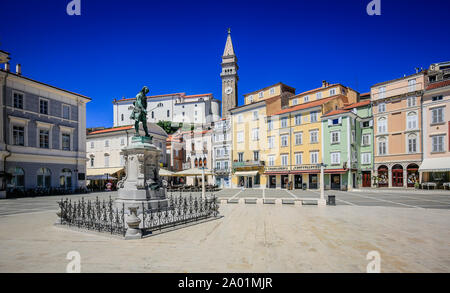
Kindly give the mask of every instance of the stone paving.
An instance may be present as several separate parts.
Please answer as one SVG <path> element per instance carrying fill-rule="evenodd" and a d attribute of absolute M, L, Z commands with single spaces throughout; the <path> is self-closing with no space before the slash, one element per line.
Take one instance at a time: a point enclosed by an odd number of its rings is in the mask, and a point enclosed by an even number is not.
<path fill-rule="evenodd" d="M 450 272 L 450 211 L 446 210 L 450 204 L 449 195 L 445 193 L 417 192 L 384 194 L 364 192 L 342 192 L 326 191 L 337 196 L 337 206 L 318 207 L 312 206 L 249 204 L 220 204 L 220 211 L 224 218 L 137 240 L 124 240 L 111 237 L 107 234 L 84 233 L 53 226 L 58 197 L 49 197 L 0 200 L 0 272 L 65 272 L 68 252 L 74 250 L 81 254 L 81 272 L 365 272 L 368 261 L 366 257 L 369 251 L 379 251 L 381 258 L 381 272 Z M 306 191 L 264 190 L 252 190 L 251 195 L 260 195 L 269 198 L 298 198 L 303 196 L 312 197 L 314 193 Z M 246 194 L 246 190 L 224 190 L 217 194 L 226 198 L 238 197 Z M 102 198 L 115 197 L 115 193 L 83 195 L 92 199 L 98 196 Z"/>

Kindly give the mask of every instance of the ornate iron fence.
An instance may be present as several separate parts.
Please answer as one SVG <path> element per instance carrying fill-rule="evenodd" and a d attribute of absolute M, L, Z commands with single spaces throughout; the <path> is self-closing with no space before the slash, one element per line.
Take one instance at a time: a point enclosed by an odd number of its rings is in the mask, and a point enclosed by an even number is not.
<path fill-rule="evenodd" d="M 126 235 L 125 234 L 127 228 L 125 222 L 124 205 L 121 210 L 114 207 L 114 203 L 112 199 L 99 201 L 98 197 L 93 201 L 89 200 L 85 201 L 83 197 L 81 200 L 72 202 L 71 200 L 66 199 L 58 202 L 60 209 L 58 216 L 60 217 L 60 224 L 64 225 L 73 226 L 78 228 L 103 232 L 109 232 L 112 234 Z"/>
<path fill-rule="evenodd" d="M 125 211 L 125 205 L 117 207 L 112 199 L 106 200 L 99 200 L 98 197 L 94 200 L 86 200 L 83 198 L 77 201 L 73 201 L 69 199 L 65 199 L 58 202 L 59 210 L 57 214 L 59 217 L 58 224 L 65 225 L 82 229 L 104 232 L 125 236 L 128 226 L 126 222 L 128 214 Z M 200 197 L 184 196 L 174 196 L 171 194 L 168 198 L 168 205 L 163 207 L 159 205 L 153 209 L 146 208 L 144 203 L 138 207 L 137 213 L 141 221 L 139 228 L 145 234 L 160 230 L 207 219 L 219 216 L 217 200 L 214 194 L 209 199 L 204 199 Z"/>
<path fill-rule="evenodd" d="M 174 196 L 170 195 L 168 198 L 168 203 L 167 207 L 161 207 L 159 206 L 155 209 L 148 209 L 142 204 L 142 210 L 144 211 L 142 224 L 144 233 L 159 230 L 202 220 L 214 217 L 218 217 L 219 214 L 218 209 L 217 199 L 214 194 L 209 199 L 204 199 L 201 197 L 185 197 L 180 194 L 179 196 Z"/>

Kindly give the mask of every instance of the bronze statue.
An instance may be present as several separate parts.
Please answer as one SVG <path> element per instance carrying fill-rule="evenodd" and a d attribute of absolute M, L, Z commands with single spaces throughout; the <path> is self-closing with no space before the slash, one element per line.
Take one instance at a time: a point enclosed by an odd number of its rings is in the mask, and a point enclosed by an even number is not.
<path fill-rule="evenodd" d="M 145 132 L 145 136 L 151 138 L 151 137 L 148 132 L 147 123 L 147 99 L 146 94 L 150 92 L 147 86 L 144 86 L 140 92 L 136 95 L 136 99 L 133 103 L 133 109 L 131 114 L 130 119 L 135 120 L 135 136 L 140 136 L 139 131 L 139 123 L 142 122 L 143 128 Z"/>

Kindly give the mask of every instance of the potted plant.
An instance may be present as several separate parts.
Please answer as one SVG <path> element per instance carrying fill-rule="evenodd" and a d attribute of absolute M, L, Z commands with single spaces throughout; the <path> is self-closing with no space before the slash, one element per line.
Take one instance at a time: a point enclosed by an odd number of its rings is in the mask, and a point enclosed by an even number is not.
<path fill-rule="evenodd" d="M 420 187 L 420 185 L 418 181 L 417 180 L 414 184 L 415 189 L 419 189 Z"/>

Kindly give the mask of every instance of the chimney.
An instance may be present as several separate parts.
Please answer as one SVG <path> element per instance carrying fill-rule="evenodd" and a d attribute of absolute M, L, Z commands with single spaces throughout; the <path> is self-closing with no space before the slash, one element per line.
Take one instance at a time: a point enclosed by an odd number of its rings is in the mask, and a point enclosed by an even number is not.
<path fill-rule="evenodd" d="M 5 63 L 5 67 L 4 65 L 5 71 L 9 72 L 10 70 L 10 63 L 9 62 Z"/>
<path fill-rule="evenodd" d="M 322 82 L 322 88 L 328 87 L 327 86 L 327 82 L 328 81 L 324 80 Z"/>
<path fill-rule="evenodd" d="M 16 73 L 17 75 L 21 75 L 21 64 L 17 64 L 16 67 Z"/>

